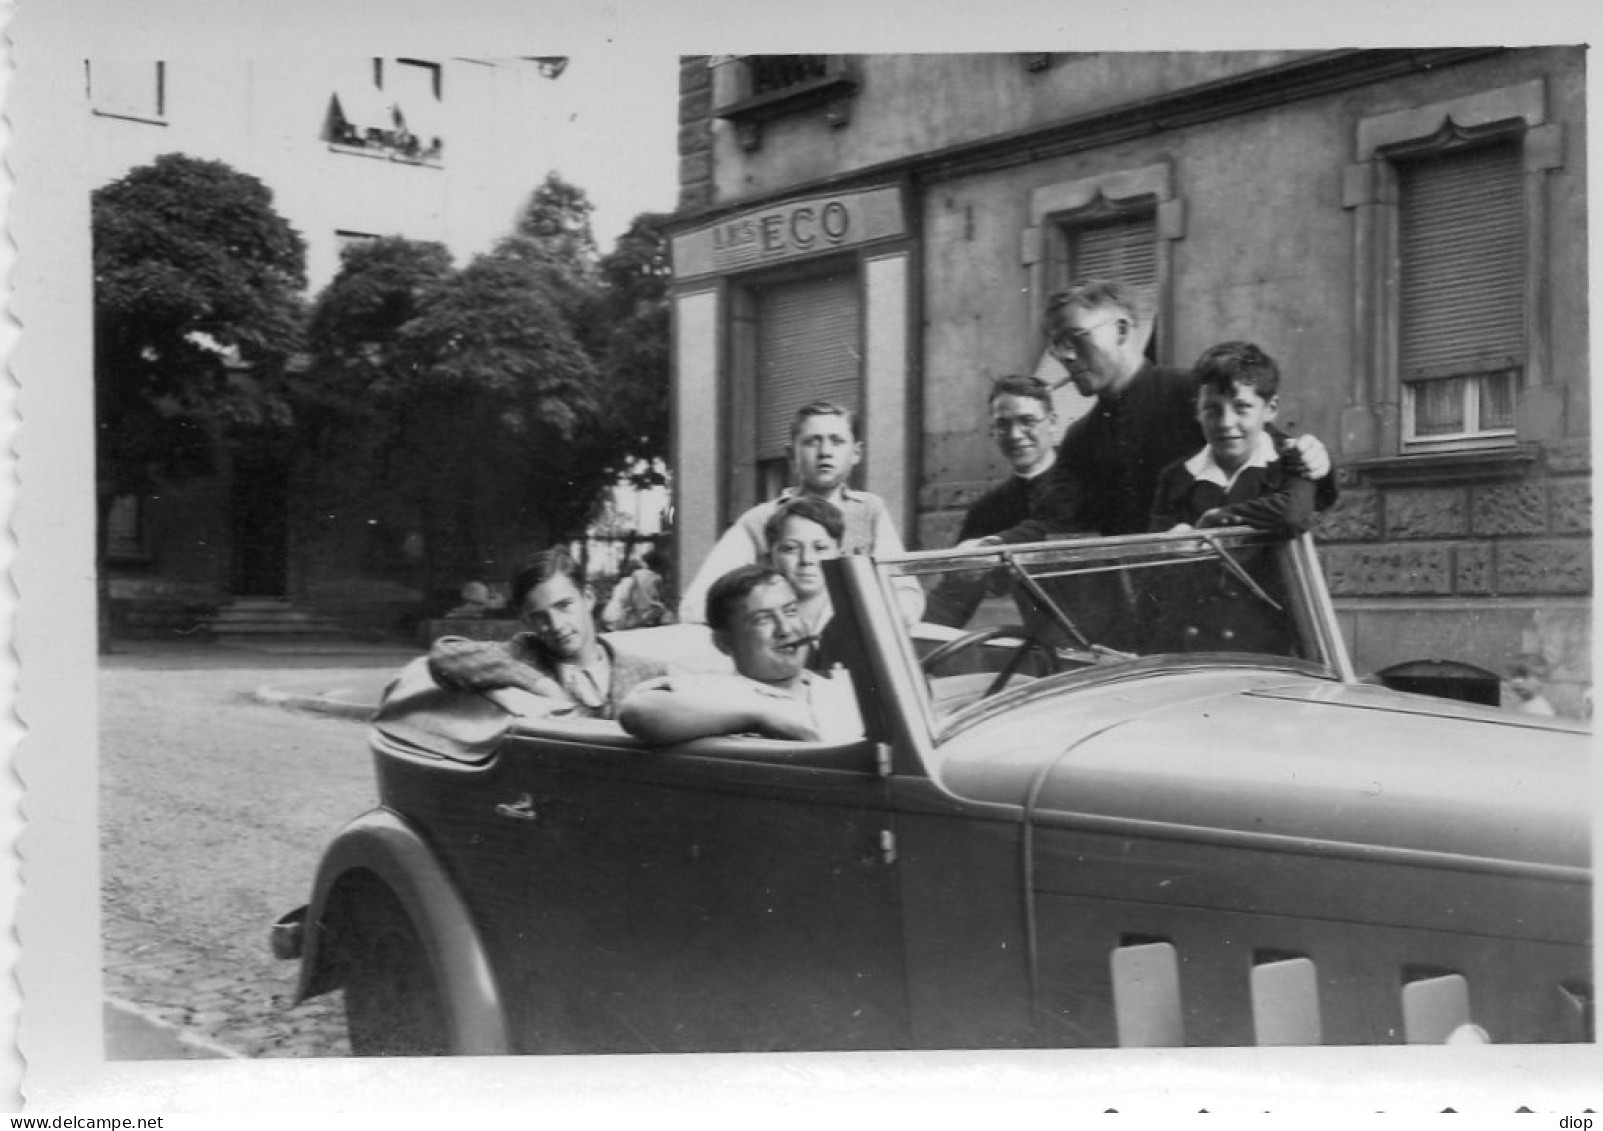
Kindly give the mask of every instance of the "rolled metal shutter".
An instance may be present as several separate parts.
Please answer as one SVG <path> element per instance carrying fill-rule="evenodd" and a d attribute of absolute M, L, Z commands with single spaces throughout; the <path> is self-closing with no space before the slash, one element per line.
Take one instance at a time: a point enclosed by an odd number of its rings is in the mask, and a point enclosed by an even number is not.
<path fill-rule="evenodd" d="M 1156 361 L 1156 331 L 1158 267 L 1156 213 L 1147 211 L 1083 226 L 1069 227 L 1066 232 L 1069 277 L 1066 284 L 1093 278 L 1121 283 L 1134 294 L 1141 319 L 1141 331 L 1146 337 L 1143 351 L 1149 359 Z"/>
<path fill-rule="evenodd" d="M 1525 347 L 1525 255 L 1521 147 L 1515 142 L 1484 146 L 1399 164 L 1400 360 L 1403 378 L 1435 377 L 1523 366 Z"/>
<path fill-rule="evenodd" d="M 758 461 L 783 457 L 795 411 L 814 400 L 833 400 L 853 410 L 861 410 L 861 315 L 858 281 L 855 273 L 820 277 L 766 288 L 757 293 L 756 412 Z"/>
<path fill-rule="evenodd" d="M 1156 219 L 1152 212 L 1094 226 L 1076 227 L 1069 231 L 1069 257 L 1072 280 L 1095 278 L 1119 282 L 1138 291 L 1144 299 L 1149 299 L 1156 283 L 1157 269 Z"/>

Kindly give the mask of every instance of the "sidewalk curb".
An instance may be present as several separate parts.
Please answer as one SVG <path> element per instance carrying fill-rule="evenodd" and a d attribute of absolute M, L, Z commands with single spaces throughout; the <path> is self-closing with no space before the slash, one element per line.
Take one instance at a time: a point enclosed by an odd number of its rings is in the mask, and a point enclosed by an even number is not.
<path fill-rule="evenodd" d="M 252 696 L 258 701 L 270 705 L 366 721 L 371 719 L 376 709 L 375 705 L 344 700 L 333 696 L 310 695 L 287 691 L 265 685 L 256 689 Z"/>
<path fill-rule="evenodd" d="M 244 1053 L 204 1034 L 188 1031 L 164 1019 L 154 1011 L 119 997 L 104 995 L 102 1007 L 107 1058 L 116 1060 L 241 1059 Z"/>

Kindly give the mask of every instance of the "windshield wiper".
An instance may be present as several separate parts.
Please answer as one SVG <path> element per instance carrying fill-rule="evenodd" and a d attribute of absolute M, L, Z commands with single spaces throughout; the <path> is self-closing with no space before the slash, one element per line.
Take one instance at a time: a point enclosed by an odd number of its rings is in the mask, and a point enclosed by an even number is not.
<path fill-rule="evenodd" d="M 1001 556 L 1010 573 L 1015 577 L 1034 601 L 1045 609 L 1048 613 L 1082 648 L 1093 651 L 1093 644 L 1068 616 L 1044 591 L 1034 577 L 1029 574 L 1008 551 L 1003 551 Z"/>
<path fill-rule="evenodd" d="M 1224 564 L 1234 577 L 1245 585 L 1256 596 L 1277 612 L 1284 612 L 1284 607 L 1263 590 L 1234 558 L 1208 534 L 1200 532 L 1203 541 L 1207 544 L 1212 553 Z"/>

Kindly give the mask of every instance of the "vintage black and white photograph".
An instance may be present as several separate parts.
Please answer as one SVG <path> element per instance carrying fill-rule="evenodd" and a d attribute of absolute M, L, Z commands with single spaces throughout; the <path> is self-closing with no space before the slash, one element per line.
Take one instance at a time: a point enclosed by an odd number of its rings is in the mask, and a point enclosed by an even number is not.
<path fill-rule="evenodd" d="M 257 6 L 123 8 L 80 0 L 13 12 L 7 99 L 16 593 L 19 1111 L 593 1111 L 674 1100 L 729 1114 L 789 1101 L 947 1104 L 949 1111 L 1404 1109 L 1573 1114 L 1602 1105 L 1595 1011 L 1592 348 L 1588 44 L 1596 19 L 1557 3 L 1523 23 L 1468 9 L 1463 29 L 1242 23 L 1247 5 L 1127 5 L 1107 29 L 1046 5 L 966 15 L 946 30 L 849 14 L 525 4 Z"/>

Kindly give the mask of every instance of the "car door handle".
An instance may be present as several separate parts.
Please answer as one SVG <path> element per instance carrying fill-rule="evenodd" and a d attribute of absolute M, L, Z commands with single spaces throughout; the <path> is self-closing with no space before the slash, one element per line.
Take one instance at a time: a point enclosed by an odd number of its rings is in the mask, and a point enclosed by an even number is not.
<path fill-rule="evenodd" d="M 538 819 L 531 794 L 524 792 L 516 802 L 505 802 L 499 803 L 494 807 L 497 815 L 519 820 L 532 821 Z"/>

